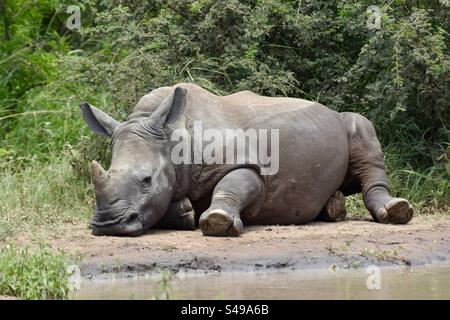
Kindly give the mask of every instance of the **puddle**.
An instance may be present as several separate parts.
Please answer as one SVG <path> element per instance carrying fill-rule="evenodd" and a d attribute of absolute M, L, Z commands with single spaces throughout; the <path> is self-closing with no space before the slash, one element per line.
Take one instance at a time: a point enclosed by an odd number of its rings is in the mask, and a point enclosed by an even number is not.
<path fill-rule="evenodd" d="M 450 265 L 432 265 L 413 268 L 386 268 L 371 270 L 370 274 L 366 268 L 358 270 L 326 270 L 322 269 L 275 272 L 228 272 L 206 275 L 178 274 L 170 283 L 173 299 L 325 299 L 450 299 Z M 80 289 L 72 293 L 72 299 L 151 299 L 160 294 L 157 284 L 158 277 L 141 277 L 94 280 L 82 280 Z M 370 287 L 375 289 L 368 290 L 368 281 Z"/>

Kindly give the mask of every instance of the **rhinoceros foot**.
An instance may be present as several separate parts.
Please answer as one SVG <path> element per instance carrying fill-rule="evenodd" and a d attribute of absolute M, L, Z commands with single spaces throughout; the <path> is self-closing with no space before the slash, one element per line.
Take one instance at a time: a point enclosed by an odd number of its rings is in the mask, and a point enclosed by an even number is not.
<path fill-rule="evenodd" d="M 169 207 L 166 213 L 158 223 L 153 228 L 160 229 L 164 229 L 187 230 L 196 230 L 195 217 L 195 212 L 189 199 L 185 197 L 184 199 L 176 202 L 172 202 Z"/>
<path fill-rule="evenodd" d="M 243 228 L 243 224 L 238 214 L 232 214 L 222 209 L 209 209 L 201 215 L 199 222 L 200 229 L 202 230 L 203 235 L 208 236 L 239 236 Z"/>
<path fill-rule="evenodd" d="M 379 222 L 383 223 L 400 224 L 406 224 L 411 220 L 413 216 L 414 210 L 412 206 L 407 199 L 400 198 L 393 198 L 385 204 L 384 207 L 380 209 L 378 217 Z"/>
<path fill-rule="evenodd" d="M 344 221 L 346 218 L 346 213 L 347 215 L 345 204 L 345 197 L 342 192 L 336 191 L 332 197 L 327 201 L 327 203 L 319 215 L 317 220 L 331 222 L 335 222 Z"/>

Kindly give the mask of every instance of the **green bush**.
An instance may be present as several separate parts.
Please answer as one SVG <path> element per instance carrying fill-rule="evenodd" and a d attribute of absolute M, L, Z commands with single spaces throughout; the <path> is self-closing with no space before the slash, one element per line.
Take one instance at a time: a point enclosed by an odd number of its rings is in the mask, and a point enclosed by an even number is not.
<path fill-rule="evenodd" d="M 53 252 L 47 247 L 41 246 L 32 251 L 30 248 L 21 248 L 11 244 L 0 250 L 0 295 L 14 296 L 23 299 L 67 299 L 71 289 L 69 263 L 68 257 L 63 252 Z"/>

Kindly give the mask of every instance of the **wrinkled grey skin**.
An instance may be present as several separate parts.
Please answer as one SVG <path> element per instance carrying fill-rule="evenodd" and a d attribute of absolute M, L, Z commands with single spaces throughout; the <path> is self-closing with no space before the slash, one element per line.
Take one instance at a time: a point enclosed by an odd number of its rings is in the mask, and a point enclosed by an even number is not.
<path fill-rule="evenodd" d="M 193 229 L 197 221 L 204 235 L 219 236 L 236 236 L 240 234 L 244 224 L 301 224 L 317 219 L 336 221 L 345 219 L 344 195 L 362 192 L 366 206 L 376 222 L 388 223 L 407 223 L 412 218 L 413 209 L 406 199 L 391 197 L 384 166 L 383 155 L 372 124 L 363 116 L 352 113 L 337 113 L 318 103 L 300 99 L 263 97 L 247 91 L 221 97 L 192 84 L 179 84 L 172 87 L 158 88 L 142 98 L 126 121 L 120 123 L 87 103 L 80 106 L 88 126 L 96 133 L 112 137 L 112 165 L 107 172 L 96 162 L 92 164 L 94 189 L 96 198 L 96 210 L 92 223 L 93 235 L 137 235 L 152 227 L 183 229 Z M 260 175 L 261 165 L 187 164 L 175 165 L 171 160 L 171 151 L 176 142 L 170 140 L 173 129 L 184 128 L 192 135 L 194 121 L 202 121 L 203 130 L 211 128 L 217 129 L 278 128 L 280 140 L 279 169 L 275 175 Z"/>

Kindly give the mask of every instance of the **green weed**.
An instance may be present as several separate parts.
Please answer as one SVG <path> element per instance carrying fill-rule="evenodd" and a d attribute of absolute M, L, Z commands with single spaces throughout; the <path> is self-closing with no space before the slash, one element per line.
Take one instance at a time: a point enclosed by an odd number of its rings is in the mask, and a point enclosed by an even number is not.
<path fill-rule="evenodd" d="M 71 263 L 69 257 L 62 252 L 55 252 L 42 245 L 33 250 L 27 247 L 21 248 L 14 244 L 10 244 L 0 250 L 0 295 L 13 296 L 23 299 L 67 299 L 72 286 L 70 280 L 71 272 L 67 269 Z"/>

